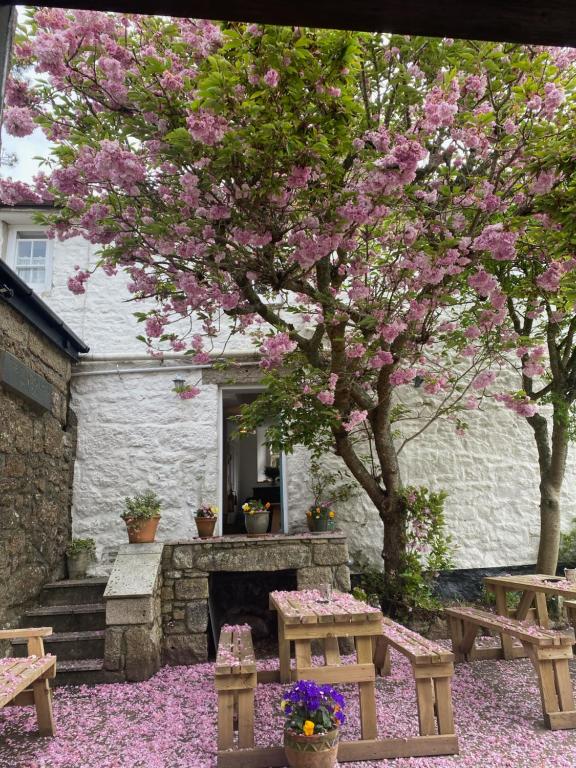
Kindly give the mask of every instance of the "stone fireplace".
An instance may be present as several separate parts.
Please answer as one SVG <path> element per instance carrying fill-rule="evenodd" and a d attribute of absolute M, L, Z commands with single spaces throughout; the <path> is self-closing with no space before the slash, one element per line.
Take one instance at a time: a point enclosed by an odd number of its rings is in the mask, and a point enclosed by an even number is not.
<path fill-rule="evenodd" d="M 209 638 L 212 632 L 211 617 L 217 632 L 222 621 L 250 621 L 250 611 L 256 624 L 260 620 L 269 628 L 269 618 L 261 614 L 267 598 L 261 588 L 265 583 L 269 592 L 275 589 L 314 588 L 323 583 L 330 583 L 337 588 L 348 592 L 350 585 L 346 536 L 339 531 L 319 534 L 269 535 L 262 537 L 230 536 L 204 540 L 169 542 L 164 545 L 162 557 L 162 584 L 161 599 L 163 644 L 162 653 L 164 662 L 170 664 L 188 664 L 207 660 L 210 645 Z M 226 585 L 234 583 L 237 600 L 226 601 Z M 262 577 L 257 591 L 255 586 L 258 575 Z"/>

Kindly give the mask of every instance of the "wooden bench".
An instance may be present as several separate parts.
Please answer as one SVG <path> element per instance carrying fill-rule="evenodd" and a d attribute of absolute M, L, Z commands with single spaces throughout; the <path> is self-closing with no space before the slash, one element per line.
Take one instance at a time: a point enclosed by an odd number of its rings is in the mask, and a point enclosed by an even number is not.
<path fill-rule="evenodd" d="M 381 675 L 391 674 L 390 650 L 391 646 L 410 660 L 415 680 L 419 723 L 420 736 L 441 735 L 455 735 L 452 700 L 451 679 L 454 673 L 454 656 L 449 650 L 384 616 L 382 623 L 383 634 L 375 639 L 374 664 Z"/>
<path fill-rule="evenodd" d="M 517 655 L 528 655 L 536 671 L 541 697 L 545 725 L 552 730 L 576 728 L 576 712 L 568 662 L 573 656 L 574 630 L 555 631 L 470 607 L 444 608 L 448 619 L 455 662 L 489 658 L 503 658 L 502 644 L 499 648 L 476 648 L 476 637 L 480 627 L 520 641 L 522 647 Z"/>
<path fill-rule="evenodd" d="M 44 652 L 43 638 L 52 634 L 52 628 L 43 627 L 8 630 L 0 630 L 0 640 L 7 640 L 17 638 L 26 638 L 28 658 L 0 658 L 0 707 L 11 706 L 34 705 L 36 709 L 39 731 L 42 736 L 54 736 L 55 732 L 52 709 L 51 692 L 48 680 L 56 675 L 56 657 L 46 656 Z"/>
<path fill-rule="evenodd" d="M 232 627 L 224 626 L 221 631 L 217 653 L 215 668 L 215 685 L 218 695 L 218 750 L 226 750 L 233 748 L 235 724 L 238 732 L 238 749 L 254 747 L 254 698 L 257 681 L 255 658 L 250 627 L 246 625 L 241 627 Z"/>

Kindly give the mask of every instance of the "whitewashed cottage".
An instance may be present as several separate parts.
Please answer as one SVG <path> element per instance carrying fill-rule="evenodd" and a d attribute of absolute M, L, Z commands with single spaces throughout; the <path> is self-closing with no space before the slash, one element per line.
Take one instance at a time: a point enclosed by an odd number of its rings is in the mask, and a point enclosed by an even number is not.
<path fill-rule="evenodd" d="M 192 511 L 201 502 L 216 503 L 223 512 L 219 520 L 220 532 L 234 529 L 234 499 L 238 504 L 266 481 L 263 470 L 269 461 L 261 430 L 239 442 L 229 440 L 233 427 L 229 417 L 258 392 L 259 369 L 253 346 L 237 337 L 227 353 L 245 357 L 232 383 L 229 376 L 207 367 L 191 369 L 185 359 L 174 353 L 164 363 L 150 358 L 137 336 L 142 330 L 132 314 L 136 309 L 125 286 L 126 276 L 107 277 L 99 271 L 89 282 L 85 295 L 72 295 L 66 284 L 76 265 L 85 270 L 95 265 L 97 248 L 79 237 L 62 242 L 48 240 L 43 229 L 34 223 L 34 206 L 0 208 L 0 255 L 90 348 L 73 372 L 71 405 L 78 418 L 78 444 L 74 475 L 72 518 L 74 535 L 96 539 L 101 570 L 106 570 L 127 533 L 119 517 L 125 496 L 152 487 L 164 503 L 159 540 L 187 539 L 196 534 Z M 474 414 L 468 435 L 461 438 L 445 425 L 432 426 L 421 438 L 409 444 L 401 457 L 405 482 L 448 491 L 447 516 L 456 547 L 455 560 L 457 569 L 484 568 L 535 563 L 539 527 L 537 458 L 531 432 L 524 421 L 501 408 Z M 278 523 L 283 531 L 303 530 L 305 509 L 311 500 L 306 485 L 309 456 L 302 449 L 280 459 L 281 477 L 277 492 L 281 507 Z M 371 504 L 360 497 L 338 509 L 338 525 L 347 532 L 350 552 L 361 552 L 378 563 L 382 539 L 382 527 Z M 180 400 L 172 390 L 177 377 L 192 383 L 201 378 L 201 393 L 196 399 Z M 576 512 L 573 465 L 569 466 L 565 485 L 564 510 L 565 524 Z"/>

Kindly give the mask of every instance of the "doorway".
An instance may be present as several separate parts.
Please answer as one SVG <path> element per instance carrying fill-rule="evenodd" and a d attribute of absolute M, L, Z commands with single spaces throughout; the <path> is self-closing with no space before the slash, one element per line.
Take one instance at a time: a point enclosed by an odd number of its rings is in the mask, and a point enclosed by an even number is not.
<path fill-rule="evenodd" d="M 287 532 L 287 510 L 285 460 L 283 453 L 275 453 L 266 442 L 267 425 L 263 424 L 252 432 L 242 431 L 237 420 L 243 405 L 253 402 L 262 391 L 260 387 L 245 388 L 227 387 L 221 389 L 221 426 L 220 433 L 221 459 L 221 480 L 220 484 L 221 504 L 221 535 L 245 534 L 243 504 L 251 499 L 257 499 L 270 505 L 271 512 L 268 533 Z"/>

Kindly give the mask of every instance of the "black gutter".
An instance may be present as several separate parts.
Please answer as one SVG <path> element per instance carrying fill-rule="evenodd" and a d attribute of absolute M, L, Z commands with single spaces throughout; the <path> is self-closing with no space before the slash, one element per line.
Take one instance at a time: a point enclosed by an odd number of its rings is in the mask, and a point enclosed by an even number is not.
<path fill-rule="evenodd" d="M 0 259 L 0 301 L 3 301 L 24 317 L 46 337 L 74 361 L 78 361 L 80 353 L 87 353 L 89 348 L 53 311 L 45 302 L 41 300 L 27 284 L 4 262 Z"/>

